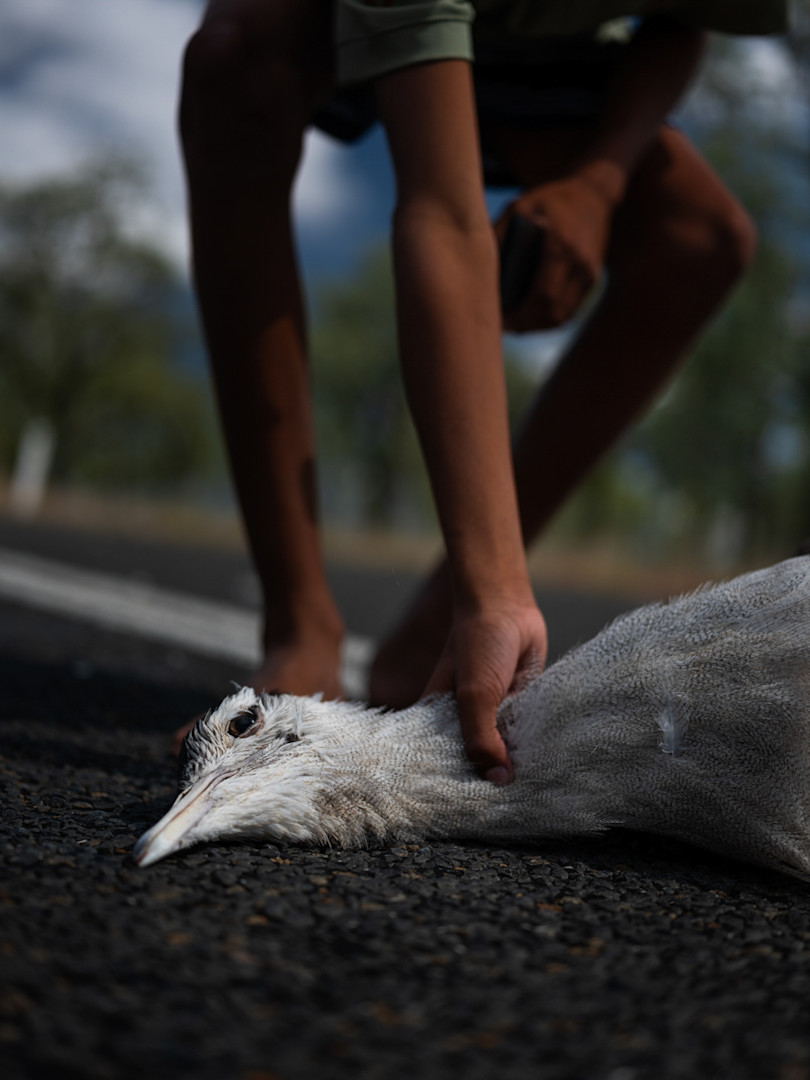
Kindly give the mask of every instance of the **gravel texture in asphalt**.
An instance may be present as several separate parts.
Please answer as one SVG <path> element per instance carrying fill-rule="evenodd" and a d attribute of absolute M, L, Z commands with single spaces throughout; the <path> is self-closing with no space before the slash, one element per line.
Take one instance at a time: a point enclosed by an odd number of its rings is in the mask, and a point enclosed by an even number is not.
<path fill-rule="evenodd" d="M 238 845 L 204 847 L 140 871 L 129 858 L 135 839 L 165 811 L 175 792 L 167 733 L 221 695 L 236 672 L 193 656 L 6 604 L 0 607 L 2 817 L 0 821 L 0 1075 L 7 1079 L 88 1080 L 147 1076 L 220 1080 L 292 1080 L 296 1078 L 531 1078 L 543 1080 L 641 1080 L 667 1078 L 810 1079 L 810 889 L 788 878 L 747 868 L 672 842 L 625 834 L 603 840 L 506 850 L 452 844 L 411 845 L 352 852 Z"/>

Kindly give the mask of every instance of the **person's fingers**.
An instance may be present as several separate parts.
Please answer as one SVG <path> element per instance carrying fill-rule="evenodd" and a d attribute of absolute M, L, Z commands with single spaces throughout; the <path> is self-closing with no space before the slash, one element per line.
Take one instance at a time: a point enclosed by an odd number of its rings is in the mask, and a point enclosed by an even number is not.
<path fill-rule="evenodd" d="M 467 755 L 480 777 L 496 784 L 507 784 L 513 780 L 513 769 L 506 747 L 497 729 L 497 712 L 502 695 L 489 692 L 485 687 L 459 687 L 456 695 L 461 729 Z"/>
<path fill-rule="evenodd" d="M 505 329 L 512 332 L 521 333 L 555 328 L 570 320 L 577 312 L 592 289 L 593 281 L 589 271 L 583 267 L 558 262 L 554 268 L 538 276 L 526 301 L 515 311 L 504 317 L 503 324 Z"/>
<path fill-rule="evenodd" d="M 559 325 L 570 320 L 583 304 L 591 289 L 587 273 L 583 268 L 573 267 L 565 288 L 561 294 L 556 314 L 560 320 Z"/>
<path fill-rule="evenodd" d="M 508 784 L 513 778 L 513 772 L 508 753 L 496 725 L 497 709 L 504 694 L 489 692 L 486 687 L 471 685 L 457 686 L 456 670 L 453 651 L 449 646 L 443 654 L 423 692 L 423 696 L 455 691 L 461 731 L 467 756 L 481 777 L 497 784 Z"/>
<path fill-rule="evenodd" d="M 493 224 L 493 227 L 498 245 L 500 249 L 505 239 L 508 223 L 514 212 L 513 206 L 508 206 Z"/>
<path fill-rule="evenodd" d="M 518 330 L 545 329 L 559 325 L 570 316 L 571 310 L 567 303 L 572 291 L 572 279 L 575 275 L 577 266 L 570 253 L 561 243 L 554 233 L 549 231 L 526 299 L 514 313 L 513 322 Z"/>
<path fill-rule="evenodd" d="M 603 258 L 601 245 L 595 242 L 590 234 L 585 243 L 580 231 L 558 228 L 559 223 L 537 210 L 512 207 L 512 214 L 518 212 L 543 230 L 541 253 L 528 294 L 519 307 L 503 315 L 504 330 L 521 333 L 558 327 L 572 318 L 582 305 L 601 275 Z M 504 231 L 510 215 L 505 213 L 497 224 L 497 229 Z"/>

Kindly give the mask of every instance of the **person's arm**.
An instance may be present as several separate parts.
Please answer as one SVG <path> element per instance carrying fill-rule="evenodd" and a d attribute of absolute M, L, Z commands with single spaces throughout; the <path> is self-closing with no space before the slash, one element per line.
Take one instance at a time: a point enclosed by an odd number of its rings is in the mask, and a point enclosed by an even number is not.
<path fill-rule="evenodd" d="M 397 179 L 398 195 L 393 227 L 398 326 L 404 383 L 428 468 L 448 555 L 453 595 L 453 622 L 448 645 L 426 691 L 455 690 L 466 749 L 480 774 L 500 783 L 511 779 L 511 763 L 495 725 L 498 705 L 521 674 L 545 662 L 546 629 L 533 597 L 526 569 L 512 471 L 500 337 L 496 245 L 485 207 L 470 70 L 466 61 L 450 60 L 408 67 L 379 79 L 377 86 L 378 107 L 388 138 Z"/>
<path fill-rule="evenodd" d="M 684 92 L 697 69 L 705 46 L 706 33 L 663 16 L 647 19 L 628 46 L 623 62 L 610 86 L 598 126 L 566 176 L 525 192 L 509 206 L 495 228 L 502 239 L 509 217 L 516 213 L 538 224 L 545 233 L 544 250 L 527 301 L 505 318 L 505 328 L 521 332 L 557 326 L 572 316 L 602 273 L 613 215 L 624 198 L 630 178 L 663 123 Z M 520 171 L 520 150 L 517 146 L 517 167 Z"/>

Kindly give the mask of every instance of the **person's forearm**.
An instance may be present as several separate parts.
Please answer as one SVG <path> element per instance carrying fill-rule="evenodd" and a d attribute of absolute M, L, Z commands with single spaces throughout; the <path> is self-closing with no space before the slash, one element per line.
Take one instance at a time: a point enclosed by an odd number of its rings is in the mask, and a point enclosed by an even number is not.
<path fill-rule="evenodd" d="M 608 90 L 599 125 L 578 165 L 577 175 L 596 186 L 614 206 L 623 198 L 627 183 L 660 127 L 680 99 L 697 70 L 705 47 L 706 33 L 662 16 L 649 19 L 641 27 L 628 47 L 623 63 Z"/>
<path fill-rule="evenodd" d="M 500 337 L 496 247 L 485 205 L 469 66 L 453 61 L 405 69 L 379 82 L 377 89 L 379 111 L 386 127 L 399 186 L 393 234 L 401 360 L 408 399 L 424 451 L 448 553 L 456 598 L 474 605 L 500 591 L 519 593 L 527 582 L 512 471 Z"/>
<path fill-rule="evenodd" d="M 467 754 L 481 776 L 495 783 L 509 783 L 513 770 L 497 725 L 497 709 L 515 682 L 544 663 L 547 647 L 546 628 L 531 591 L 522 545 L 508 434 L 506 400 L 501 355 L 495 243 L 485 207 L 470 71 L 466 61 L 449 60 L 405 68 L 378 81 L 377 99 L 397 175 L 398 196 L 393 235 L 401 359 L 407 394 L 426 458 L 446 544 L 452 588 L 452 624 L 443 652 L 424 690 L 429 693 L 454 691 Z"/>
<path fill-rule="evenodd" d="M 496 287 L 496 252 L 492 231 L 484 217 L 479 226 L 469 227 L 425 206 L 412 207 L 407 204 L 398 209 L 394 232 L 394 244 L 402 366 L 406 390 L 431 477 L 457 597 L 476 603 L 482 595 L 502 589 L 522 588 L 526 574 L 517 514 L 510 454 Z"/>

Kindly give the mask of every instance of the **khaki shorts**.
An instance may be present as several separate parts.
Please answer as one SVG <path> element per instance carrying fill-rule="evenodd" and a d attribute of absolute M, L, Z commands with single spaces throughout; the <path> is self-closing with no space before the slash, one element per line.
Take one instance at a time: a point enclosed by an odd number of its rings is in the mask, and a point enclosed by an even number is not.
<path fill-rule="evenodd" d="M 412 64 L 441 59 L 474 59 L 479 43 L 535 40 L 596 32 L 601 24 L 620 17 L 645 15 L 664 10 L 690 23 L 712 30 L 736 34 L 783 33 L 787 27 L 787 0 L 336 0 L 336 64 L 338 85 L 360 83 Z"/>
<path fill-rule="evenodd" d="M 478 124 L 494 129 L 533 132 L 586 127 L 597 123 L 604 98 L 605 88 L 622 58 L 631 36 L 604 40 L 589 34 L 550 40 L 478 43 L 473 71 Z M 343 141 L 353 141 L 370 129 L 377 120 L 373 82 L 366 82 L 338 89 L 312 119 L 312 123 L 321 130 Z M 485 152 L 483 162 L 485 183 L 490 187 L 517 186 L 517 182 L 502 162 Z"/>

